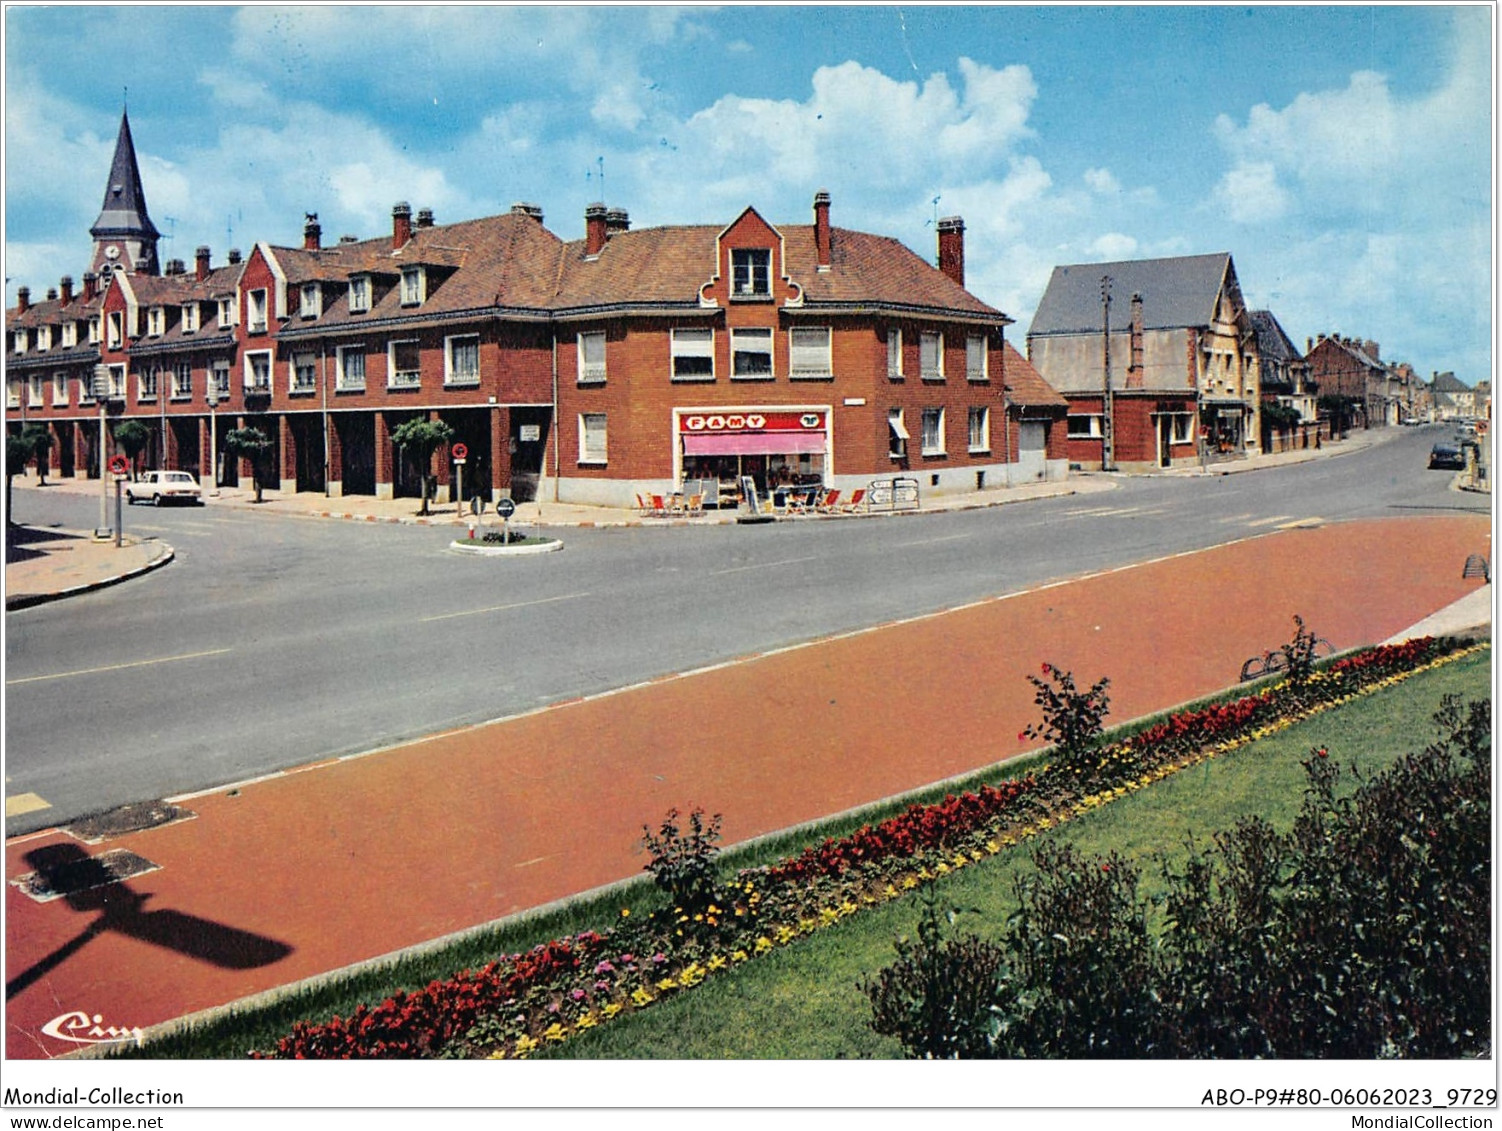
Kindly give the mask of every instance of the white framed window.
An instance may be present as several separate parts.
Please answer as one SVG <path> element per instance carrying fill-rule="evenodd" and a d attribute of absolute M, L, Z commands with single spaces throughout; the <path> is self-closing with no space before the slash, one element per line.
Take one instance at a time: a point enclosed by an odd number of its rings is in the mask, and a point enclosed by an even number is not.
<path fill-rule="evenodd" d="M 732 361 L 732 377 L 740 379 L 772 379 L 774 375 L 771 328 L 746 328 L 730 330 Z"/>
<path fill-rule="evenodd" d="M 20 378 L 10 378 L 7 383 L 7 406 L 10 408 L 19 408 L 21 404 L 21 389 L 22 383 Z"/>
<path fill-rule="evenodd" d="M 18 354 L 26 353 L 28 346 L 28 331 L 21 329 L 16 329 L 13 334 L 13 351 Z"/>
<path fill-rule="evenodd" d="M 477 385 L 480 380 L 480 335 L 455 335 L 445 339 L 445 354 L 446 360 L 445 385 Z"/>
<path fill-rule="evenodd" d="M 245 354 L 244 387 L 247 392 L 269 394 L 271 387 L 271 373 L 272 355 L 270 351 L 258 351 Z"/>
<path fill-rule="evenodd" d="M 415 388 L 420 386 L 421 371 L 421 355 L 420 342 L 416 339 L 392 340 L 388 347 L 388 387 L 405 388 Z"/>
<path fill-rule="evenodd" d="M 28 376 L 28 406 L 33 407 L 41 407 L 44 403 L 44 390 L 45 380 L 44 375 L 39 373 Z"/>
<path fill-rule="evenodd" d="M 336 389 L 346 391 L 364 390 L 366 381 L 366 362 L 364 345 L 340 346 L 337 351 L 337 367 Z"/>
<path fill-rule="evenodd" d="M 1067 417 L 1067 436 L 1071 439 L 1093 439 L 1102 437 L 1102 417 L 1098 414 L 1072 414 Z"/>
<path fill-rule="evenodd" d="M 67 406 L 69 398 L 67 373 L 57 371 L 53 376 L 53 382 L 52 405 L 57 406 Z"/>
<path fill-rule="evenodd" d="M 907 456 L 907 446 L 910 436 L 905 425 L 905 411 L 901 408 L 891 408 L 888 413 L 889 435 L 889 456 L 894 459 L 900 459 Z"/>
<path fill-rule="evenodd" d="M 790 354 L 790 377 L 826 378 L 832 376 L 832 333 L 830 327 L 796 327 L 789 330 Z"/>
<path fill-rule="evenodd" d="M 988 339 L 982 335 L 968 335 L 966 341 L 966 378 L 972 382 L 983 382 L 988 380 Z"/>
<path fill-rule="evenodd" d="M 902 330 L 894 327 L 888 329 L 886 335 L 887 357 L 887 375 L 889 379 L 900 379 L 904 376 L 903 369 Z"/>
<path fill-rule="evenodd" d="M 182 304 L 181 311 L 181 328 L 183 333 L 196 333 L 200 327 L 200 313 L 198 304 L 194 302 Z"/>
<path fill-rule="evenodd" d="M 101 339 L 101 317 L 96 315 L 89 319 L 88 326 L 88 340 L 89 344 L 96 345 L 100 343 Z"/>
<path fill-rule="evenodd" d="M 320 284 L 316 282 L 303 283 L 301 289 L 299 314 L 304 319 L 318 318 L 322 312 L 322 290 Z"/>
<path fill-rule="evenodd" d="M 757 297 L 770 295 L 770 273 L 771 249 L 733 249 L 731 253 L 732 273 L 732 295 L 738 297 Z"/>
<path fill-rule="evenodd" d="M 192 395 L 192 363 L 184 359 L 173 363 L 171 370 L 172 378 L 171 396 L 175 400 L 190 399 Z"/>
<path fill-rule="evenodd" d="M 923 408 L 922 417 L 922 454 L 926 456 L 946 454 L 945 422 L 945 410 L 940 407 Z"/>
<path fill-rule="evenodd" d="M 672 378 L 676 380 L 714 380 L 714 332 L 712 328 L 673 328 L 671 334 Z"/>
<path fill-rule="evenodd" d="M 920 372 L 923 380 L 944 380 L 943 359 L 943 341 L 942 334 L 935 332 L 921 332 L 920 337 Z"/>
<path fill-rule="evenodd" d="M 108 396 L 113 399 L 124 399 L 126 395 L 127 379 L 127 372 L 125 364 L 110 364 L 108 368 Z"/>
<path fill-rule="evenodd" d="M 226 359 L 217 359 L 212 362 L 210 370 L 210 389 L 213 393 L 216 400 L 228 399 L 230 388 L 231 362 Z"/>
<path fill-rule="evenodd" d="M 247 330 L 252 333 L 264 333 L 267 328 L 267 291 L 261 288 L 247 291 Z"/>
<path fill-rule="evenodd" d="M 233 298 L 228 296 L 218 299 L 218 305 L 217 324 L 220 329 L 227 328 L 235 324 L 236 305 Z"/>
<path fill-rule="evenodd" d="M 60 348 L 74 348 L 77 344 L 77 321 L 68 321 L 61 324 L 60 331 Z"/>
<path fill-rule="evenodd" d="M 588 331 L 577 334 L 577 379 L 580 384 L 605 382 L 607 377 L 606 362 L 606 333 L 602 331 Z"/>
<path fill-rule="evenodd" d="M 147 367 L 137 372 L 137 401 L 155 400 L 157 393 L 160 369 Z"/>
<path fill-rule="evenodd" d="M 603 413 L 589 413 L 579 415 L 579 464 L 603 464 L 607 462 L 607 415 Z"/>
<path fill-rule="evenodd" d="M 51 348 L 52 331 L 50 326 L 42 326 L 37 329 L 37 338 L 36 347 L 38 351 L 45 351 Z"/>
<path fill-rule="evenodd" d="M 1175 444 L 1188 444 L 1194 442 L 1193 416 L 1186 413 L 1172 416 L 1172 427 L 1171 442 Z"/>
<path fill-rule="evenodd" d="M 968 414 L 968 450 L 973 453 L 983 453 L 990 451 L 990 411 L 988 406 L 970 406 Z"/>
<path fill-rule="evenodd" d="M 148 309 L 147 320 L 147 336 L 161 336 L 165 331 L 165 310 L 159 306 L 154 306 Z"/>
<path fill-rule="evenodd" d="M 364 274 L 351 276 L 349 294 L 349 308 L 351 312 L 367 312 L 371 306 L 371 286 L 370 277 Z"/>
<path fill-rule="evenodd" d="M 309 352 L 295 353 L 290 363 L 290 380 L 289 391 L 294 394 L 303 394 L 315 392 L 317 385 L 317 375 L 316 354 Z"/>
<path fill-rule="evenodd" d="M 420 305 L 425 299 L 425 270 L 419 266 L 411 266 L 402 268 L 401 277 L 401 305 L 405 306 Z"/>

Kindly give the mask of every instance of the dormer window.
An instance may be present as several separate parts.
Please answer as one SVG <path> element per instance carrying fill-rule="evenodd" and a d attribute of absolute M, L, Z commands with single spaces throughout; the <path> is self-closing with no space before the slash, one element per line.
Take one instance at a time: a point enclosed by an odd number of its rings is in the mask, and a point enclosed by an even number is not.
<path fill-rule="evenodd" d="M 731 253 L 732 269 L 732 293 L 734 297 L 759 297 L 770 296 L 770 273 L 771 249 L 733 249 Z"/>
<path fill-rule="evenodd" d="M 89 344 L 94 345 L 99 345 L 101 338 L 101 320 L 99 316 L 95 316 L 89 319 L 87 335 Z"/>
<path fill-rule="evenodd" d="M 229 297 L 223 297 L 218 300 L 218 310 L 217 323 L 219 328 L 223 329 L 232 326 L 235 321 L 235 304 L 233 299 Z"/>
<path fill-rule="evenodd" d="M 47 326 L 38 327 L 37 334 L 37 349 L 41 351 L 48 350 L 51 346 L 51 338 L 52 332 L 51 327 Z"/>
<path fill-rule="evenodd" d="M 185 303 L 181 309 L 181 328 L 183 333 L 193 333 L 198 331 L 200 322 L 198 303 Z"/>
<path fill-rule="evenodd" d="M 371 290 L 370 279 L 368 275 L 355 275 L 350 278 L 349 301 L 349 308 L 351 312 L 365 312 L 369 310 L 371 305 Z"/>
<path fill-rule="evenodd" d="M 14 333 L 13 337 L 14 341 L 13 348 L 15 353 L 20 354 L 26 352 L 28 347 L 28 332 L 23 329 L 17 329 Z"/>
<path fill-rule="evenodd" d="M 60 328 L 60 346 L 65 349 L 77 347 L 77 322 L 69 321 L 62 324 Z"/>
<path fill-rule="evenodd" d="M 425 299 L 425 271 L 421 266 L 415 267 L 403 267 L 401 275 L 401 304 L 405 306 L 420 305 Z"/>
<path fill-rule="evenodd" d="M 322 312 L 322 293 L 320 285 L 315 282 L 303 284 L 301 290 L 300 315 L 305 319 L 318 318 Z"/>
<path fill-rule="evenodd" d="M 148 336 L 161 336 L 165 329 L 165 313 L 163 307 L 152 307 L 148 309 L 147 324 L 147 330 Z"/>

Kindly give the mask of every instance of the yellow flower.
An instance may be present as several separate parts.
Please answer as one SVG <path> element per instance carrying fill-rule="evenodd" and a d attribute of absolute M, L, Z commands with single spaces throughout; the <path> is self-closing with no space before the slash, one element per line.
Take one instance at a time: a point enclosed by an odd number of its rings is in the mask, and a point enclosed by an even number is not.
<path fill-rule="evenodd" d="M 728 961 L 726 957 L 717 953 L 709 959 L 707 965 L 708 969 L 712 971 L 724 968 L 728 965 Z"/>
<path fill-rule="evenodd" d="M 599 1023 L 593 1014 L 585 1014 L 576 1021 L 576 1028 L 582 1031 L 596 1026 Z"/>
<path fill-rule="evenodd" d="M 841 903 L 838 909 L 840 916 L 847 916 L 855 913 L 859 910 L 858 906 L 848 899 Z"/>
<path fill-rule="evenodd" d="M 554 1022 L 543 1034 L 544 1040 L 555 1042 L 560 1042 L 567 1039 L 567 1034 L 560 1023 Z"/>
<path fill-rule="evenodd" d="M 625 918 L 629 917 L 630 913 L 629 908 L 622 908 L 620 911 L 620 917 Z"/>
<path fill-rule="evenodd" d="M 671 977 L 659 980 L 656 984 L 658 989 L 665 992 L 678 988 L 676 981 Z"/>
<path fill-rule="evenodd" d="M 679 980 L 684 987 L 690 987 L 697 984 L 705 978 L 705 969 L 696 963 L 692 963 L 681 972 Z"/>
<path fill-rule="evenodd" d="M 519 1056 L 523 1056 L 539 1047 L 539 1042 L 528 1035 L 524 1034 L 517 1039 L 514 1051 Z"/>
<path fill-rule="evenodd" d="M 606 1019 L 613 1018 L 623 1010 L 624 1006 L 618 1002 L 611 1002 L 603 1007 L 602 1012 Z"/>
<path fill-rule="evenodd" d="M 902 878 L 901 885 L 904 890 L 911 890 L 917 886 L 918 881 L 913 875 L 907 875 Z"/>
<path fill-rule="evenodd" d="M 775 941 L 780 944 L 785 944 L 791 941 L 795 936 L 794 930 L 786 925 L 779 925 L 775 931 Z"/>
<path fill-rule="evenodd" d="M 987 852 L 994 855 L 1000 852 L 1001 847 L 994 838 L 986 843 L 986 848 Z"/>
<path fill-rule="evenodd" d="M 837 910 L 833 908 L 825 908 L 820 910 L 820 920 L 823 925 L 827 926 L 836 922 L 839 918 L 839 914 Z"/>
<path fill-rule="evenodd" d="M 731 958 L 733 962 L 743 962 L 747 960 L 749 956 L 747 952 L 743 949 L 738 949 L 732 953 Z"/>
<path fill-rule="evenodd" d="M 936 871 L 941 875 L 947 875 L 951 870 L 946 863 L 941 862 L 936 866 Z"/>
<path fill-rule="evenodd" d="M 886 886 L 884 893 L 888 898 L 896 898 L 899 894 L 897 889 L 890 881 Z"/>
<path fill-rule="evenodd" d="M 651 993 L 644 988 L 640 987 L 632 992 L 632 1001 L 638 1006 L 645 1006 L 651 1003 L 655 1000 Z"/>
<path fill-rule="evenodd" d="M 755 941 L 754 948 L 755 953 L 760 954 L 766 953 L 772 949 L 774 945 L 771 939 L 765 936 L 761 936 Z"/>

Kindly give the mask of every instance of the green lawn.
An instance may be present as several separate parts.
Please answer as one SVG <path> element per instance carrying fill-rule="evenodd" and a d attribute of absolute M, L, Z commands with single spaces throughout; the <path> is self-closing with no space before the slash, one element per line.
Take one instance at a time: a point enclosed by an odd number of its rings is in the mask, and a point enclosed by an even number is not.
<path fill-rule="evenodd" d="M 692 991 L 614 1021 L 549 1052 L 557 1058 L 713 1059 L 718 1058 L 832 1059 L 900 1056 L 898 1043 L 870 1032 L 868 1003 L 856 987 L 859 978 L 893 961 L 895 935 L 914 933 L 920 906 L 912 897 L 871 909 L 746 965 L 720 973 Z M 1144 887 L 1153 891 L 1159 870 L 1147 860 L 1157 853 L 1180 858 L 1189 836 L 1203 844 L 1245 815 L 1260 814 L 1281 828 L 1289 828 L 1302 800 L 1305 777 L 1299 763 L 1311 747 L 1326 746 L 1339 762 L 1374 768 L 1427 743 L 1435 733 L 1430 719 L 1446 693 L 1477 699 L 1490 695 L 1489 649 L 1311 719 L 1131 795 L 1046 834 L 1090 853 L 1115 851 L 1143 862 Z M 961 924 L 981 934 L 996 936 L 1014 906 L 1013 883 L 1020 870 L 1031 867 L 1029 853 L 1017 848 L 942 880 L 941 897 L 951 905 L 974 910 Z"/>

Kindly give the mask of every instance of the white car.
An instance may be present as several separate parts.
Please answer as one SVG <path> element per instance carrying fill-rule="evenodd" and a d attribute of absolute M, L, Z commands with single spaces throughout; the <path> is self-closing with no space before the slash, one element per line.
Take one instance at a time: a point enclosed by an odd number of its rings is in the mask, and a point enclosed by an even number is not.
<path fill-rule="evenodd" d="M 200 486 L 192 474 L 185 471 L 147 471 L 138 481 L 126 484 L 124 493 L 127 501 L 133 504 L 140 500 L 148 500 L 157 507 L 166 502 L 183 502 L 202 505 L 203 500 Z"/>

